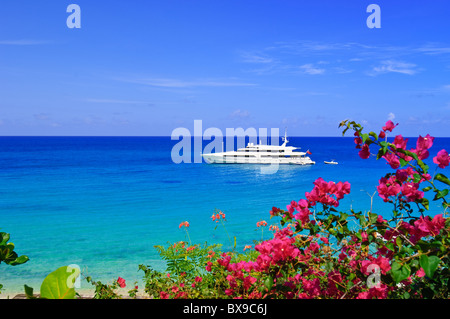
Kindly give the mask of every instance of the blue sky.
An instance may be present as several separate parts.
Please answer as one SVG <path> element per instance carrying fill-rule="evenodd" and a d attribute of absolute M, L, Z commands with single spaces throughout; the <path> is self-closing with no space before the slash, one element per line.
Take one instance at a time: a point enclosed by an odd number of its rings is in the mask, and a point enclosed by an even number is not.
<path fill-rule="evenodd" d="M 226 128 L 287 128 L 290 136 L 340 136 L 338 122 L 347 118 L 359 121 L 369 129 L 378 131 L 388 118 L 399 123 L 398 132 L 408 136 L 427 135 L 450 136 L 450 2 L 445 0 L 421 1 L 350 1 L 226 0 L 102 1 L 23 0 L 19 1 L 2 1 L 0 8 L 0 135 L 169 135 L 176 127 L 185 127 L 192 131 L 194 120 L 203 120 L 203 128 L 216 127 L 225 132 Z M 71 29 L 66 26 L 67 6 L 73 2 L 81 7 L 81 29 Z M 381 11 L 381 29 L 371 29 L 366 26 L 367 6 L 372 3 L 379 4 Z"/>

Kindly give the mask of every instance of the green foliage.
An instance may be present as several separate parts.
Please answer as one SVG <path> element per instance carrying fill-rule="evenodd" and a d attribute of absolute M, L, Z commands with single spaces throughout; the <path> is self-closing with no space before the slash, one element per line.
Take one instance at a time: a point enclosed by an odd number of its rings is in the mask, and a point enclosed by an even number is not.
<path fill-rule="evenodd" d="M 63 266 L 52 272 L 45 278 L 41 285 L 40 290 L 40 294 L 41 298 L 48 299 L 75 299 L 75 290 L 74 285 L 76 278 L 80 275 L 80 271 L 76 268 L 72 268 L 68 266 Z"/>
<path fill-rule="evenodd" d="M 89 276 L 85 278 L 87 282 L 92 284 L 95 288 L 94 299 L 121 299 L 121 296 L 115 291 L 117 290 L 119 286 L 116 279 L 112 284 L 105 284 L 100 281 L 95 281 Z"/>
<path fill-rule="evenodd" d="M 186 242 L 180 242 L 173 244 L 169 244 L 167 248 L 161 245 L 155 246 L 161 257 L 166 263 L 166 271 L 171 274 L 178 276 L 185 273 L 188 276 L 201 276 L 204 272 L 204 267 L 199 266 L 204 264 L 209 260 L 208 256 L 213 252 L 219 254 L 221 245 L 215 244 L 210 246 L 206 243 L 202 246 L 197 244 L 197 245 L 188 246 Z"/>
<path fill-rule="evenodd" d="M 2 262 L 11 266 L 15 266 L 20 265 L 25 263 L 29 260 L 28 256 L 24 255 L 20 256 L 15 252 L 15 246 L 13 243 L 9 242 L 10 238 L 10 233 L 0 232 L 0 265 Z M 3 284 L 0 284 L 0 293 L 3 288 Z"/>
<path fill-rule="evenodd" d="M 16 246 L 12 243 L 8 243 L 8 242 L 10 238 L 10 234 L 4 232 L 0 232 L 0 264 L 3 262 L 8 265 L 14 266 L 22 264 L 28 261 L 29 259 L 27 256 L 23 255 L 19 257 L 17 253 L 14 251 L 15 247 Z"/>

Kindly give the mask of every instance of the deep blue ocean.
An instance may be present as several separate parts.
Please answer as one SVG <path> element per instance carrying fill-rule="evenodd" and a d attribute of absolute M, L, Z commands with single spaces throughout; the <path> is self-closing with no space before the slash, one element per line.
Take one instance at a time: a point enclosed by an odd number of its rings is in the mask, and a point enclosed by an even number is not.
<path fill-rule="evenodd" d="M 164 265 L 154 247 L 187 239 L 184 229 L 179 229 L 179 224 L 184 221 L 191 223 L 188 229 L 192 243 L 218 243 L 224 245 L 224 250 L 230 246 L 226 233 L 211 220 L 214 209 L 221 209 L 227 216 L 226 228 L 231 237 L 236 236 L 238 250 L 262 237 L 256 226 L 257 221 L 264 220 L 271 224 L 269 212 L 274 205 L 283 208 L 293 200 L 304 198 L 304 193 L 312 189 L 314 181 L 319 177 L 329 180 L 350 182 L 352 191 L 339 205 L 341 211 L 357 210 L 368 211 L 379 179 L 392 170 L 385 160 L 360 160 L 352 137 L 290 137 L 288 146 L 300 146 L 304 152 L 309 149 L 316 165 L 303 167 L 294 165 L 280 166 L 276 174 L 264 174 L 259 165 L 188 163 L 174 164 L 171 158 L 172 147 L 179 142 L 168 137 L 0 137 L 0 231 L 9 233 L 19 255 L 25 254 L 31 259 L 25 264 L 13 267 L 0 263 L 0 282 L 4 287 L 3 294 L 13 291 L 23 292 L 24 283 L 39 291 L 40 285 L 47 274 L 59 267 L 71 264 L 79 265 L 83 274 L 108 284 L 121 275 L 130 286 L 143 278 L 143 272 L 138 270 L 138 264 L 149 265 L 155 269 L 164 270 Z M 432 159 L 441 148 L 450 149 L 450 138 L 436 138 L 428 160 L 434 174 Z M 391 207 L 375 195 L 373 211 L 389 218 Z M 441 208 L 432 201 L 430 215 L 440 212 Z M 324 161 L 335 159 L 340 165 L 325 165 Z M 81 281 L 81 289 L 93 288 L 85 281 Z M 415 139 L 410 139 L 407 147 L 415 147 Z M 202 151 L 191 147 L 193 155 Z"/>

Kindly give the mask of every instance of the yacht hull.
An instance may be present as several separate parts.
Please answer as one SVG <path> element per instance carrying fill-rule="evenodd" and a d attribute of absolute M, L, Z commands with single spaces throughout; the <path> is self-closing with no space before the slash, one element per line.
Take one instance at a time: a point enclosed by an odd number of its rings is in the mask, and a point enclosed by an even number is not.
<path fill-rule="evenodd" d="M 203 157 L 208 164 L 264 164 L 271 165 L 269 164 L 289 165 L 287 164 L 296 165 L 314 165 L 315 162 L 306 157 L 300 159 L 284 158 L 277 159 L 269 158 L 271 159 L 257 158 L 225 158 L 224 156 L 213 154 L 203 154 Z"/>

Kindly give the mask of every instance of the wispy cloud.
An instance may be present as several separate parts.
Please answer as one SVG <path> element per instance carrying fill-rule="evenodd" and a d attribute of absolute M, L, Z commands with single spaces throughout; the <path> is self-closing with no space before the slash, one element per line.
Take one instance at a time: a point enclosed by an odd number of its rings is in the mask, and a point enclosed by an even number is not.
<path fill-rule="evenodd" d="M 392 112 L 391 111 L 388 115 L 387 119 L 391 121 L 394 121 L 395 117 L 395 114 Z"/>
<path fill-rule="evenodd" d="M 47 44 L 51 42 L 47 41 L 35 40 L 25 39 L 21 39 L 19 40 L 0 40 L 0 45 L 6 45 L 19 46 L 38 45 Z"/>
<path fill-rule="evenodd" d="M 311 75 L 317 75 L 325 73 L 325 69 L 316 67 L 312 64 L 304 64 L 299 67 L 300 72 L 303 73 Z"/>
<path fill-rule="evenodd" d="M 251 86 L 255 86 L 258 84 L 237 81 L 233 80 L 210 79 L 198 80 L 183 80 L 171 78 L 117 78 L 115 79 L 127 82 L 140 84 L 154 87 L 169 88 L 183 88 L 206 87 L 236 87 Z"/>
<path fill-rule="evenodd" d="M 441 55 L 450 54 L 450 45 L 441 43 L 427 43 L 420 45 L 368 45 L 363 43 L 351 42 L 292 41 L 291 41 L 289 42 L 278 42 L 254 52 L 247 52 L 242 54 L 242 61 L 253 65 L 257 64 L 261 67 L 253 69 L 254 73 L 265 74 L 272 74 L 276 72 L 290 73 L 294 72 L 312 75 L 323 74 L 344 74 L 356 71 L 356 67 L 364 74 L 372 76 L 387 73 L 397 73 L 409 75 L 417 74 L 421 70 L 416 61 L 423 55 Z M 328 65 L 321 65 L 313 60 L 326 61 Z M 368 63 L 375 64 L 372 68 Z M 300 60 L 300 68 L 298 65 Z"/>
<path fill-rule="evenodd" d="M 131 100 L 127 100 L 109 99 L 102 99 L 92 98 L 88 98 L 84 100 L 87 102 L 93 103 L 112 104 L 148 104 L 150 103 L 143 101 Z"/>
<path fill-rule="evenodd" d="M 230 114 L 230 118 L 233 119 L 241 119 L 250 117 L 250 112 L 246 110 L 241 110 L 239 109 L 234 111 Z"/>
<path fill-rule="evenodd" d="M 430 55 L 449 54 L 450 54 L 450 46 L 442 46 L 434 44 L 428 44 L 421 47 L 416 48 L 415 51 L 426 54 Z"/>
<path fill-rule="evenodd" d="M 38 114 L 33 114 L 33 116 L 35 120 L 44 121 L 50 119 L 50 115 L 47 113 L 36 113 Z"/>
<path fill-rule="evenodd" d="M 409 75 L 413 75 L 417 73 L 418 71 L 415 64 L 398 61 L 386 60 L 388 61 L 382 61 L 380 65 L 373 68 L 371 72 L 367 73 L 370 75 L 374 75 L 373 76 L 381 74 L 390 73 L 397 73 Z"/>
<path fill-rule="evenodd" d="M 245 52 L 243 53 L 242 54 L 242 61 L 248 63 L 266 64 L 275 62 L 273 58 L 266 56 L 254 53 Z"/>

